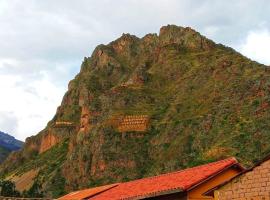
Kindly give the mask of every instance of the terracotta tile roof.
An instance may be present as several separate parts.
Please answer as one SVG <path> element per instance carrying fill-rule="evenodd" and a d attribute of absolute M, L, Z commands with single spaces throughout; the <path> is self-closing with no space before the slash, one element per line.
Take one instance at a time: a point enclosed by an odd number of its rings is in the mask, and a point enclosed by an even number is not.
<path fill-rule="evenodd" d="M 242 169 L 235 158 L 230 158 L 223 160 L 183 170 L 161 175 L 132 181 L 118 184 L 117 186 L 99 194 L 89 199 L 92 200 L 124 200 L 139 199 L 143 197 L 151 197 L 160 194 L 165 193 L 187 191 L 191 189 L 195 186 L 207 180 L 228 168 L 235 165 Z"/>
<path fill-rule="evenodd" d="M 70 193 L 58 199 L 59 200 L 79 200 L 88 198 L 92 197 L 92 196 L 100 193 L 117 186 L 119 184 L 110 184 L 112 185 L 107 185 L 93 188 L 77 191 Z"/>

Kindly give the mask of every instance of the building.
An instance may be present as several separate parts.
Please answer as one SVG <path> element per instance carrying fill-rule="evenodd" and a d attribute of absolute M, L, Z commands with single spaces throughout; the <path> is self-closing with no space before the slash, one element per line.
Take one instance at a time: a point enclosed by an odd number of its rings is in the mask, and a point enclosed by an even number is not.
<path fill-rule="evenodd" d="M 241 173 L 244 169 L 237 161 L 235 158 L 229 158 L 227 159 L 183 170 L 160 175 L 117 184 L 110 188 L 93 195 L 89 195 L 84 199 L 95 200 L 136 200 L 140 199 L 157 200 L 192 200 L 215 199 L 210 196 L 204 196 L 204 193 L 216 186 L 227 181 Z M 72 200 L 67 198 L 59 198 L 62 200 Z M 84 191 L 77 191 L 76 194 L 79 194 Z"/>
<path fill-rule="evenodd" d="M 150 118 L 149 120 L 149 116 L 145 115 L 126 115 L 128 116 L 123 116 L 119 121 L 119 123 L 117 129 L 120 132 L 127 132 L 131 131 L 144 132 L 148 129 Z"/>
<path fill-rule="evenodd" d="M 251 168 L 244 171 L 235 177 L 216 187 L 212 189 L 205 193 L 205 195 L 209 195 L 215 198 L 215 200 L 270 200 L 270 155 L 255 165 Z"/>
<path fill-rule="evenodd" d="M 77 191 L 70 193 L 64 196 L 59 198 L 58 200 L 81 200 L 88 199 L 93 196 L 101 193 L 118 185 L 119 184 L 110 184 L 112 185 L 107 185 L 93 188 Z"/>

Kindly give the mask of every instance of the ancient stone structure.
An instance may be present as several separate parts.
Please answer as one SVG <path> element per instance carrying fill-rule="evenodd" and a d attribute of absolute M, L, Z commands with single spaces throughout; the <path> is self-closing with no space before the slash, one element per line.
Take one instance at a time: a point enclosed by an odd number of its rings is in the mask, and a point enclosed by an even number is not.
<path fill-rule="evenodd" d="M 26 191 L 30 189 L 34 182 L 37 175 L 39 171 L 39 169 L 33 169 L 29 171 L 28 171 L 23 174 L 13 175 L 15 176 L 10 177 L 10 180 L 15 183 L 16 187 L 16 191 L 17 190 L 20 192 Z"/>
<path fill-rule="evenodd" d="M 75 125 L 71 122 L 65 121 L 57 121 L 56 123 L 55 121 L 54 127 L 64 127 L 73 126 Z"/>
<path fill-rule="evenodd" d="M 238 176 L 216 190 L 214 191 L 215 199 L 220 200 L 269 200 L 270 198 L 270 155 L 269 157 L 265 159 L 244 173 Z"/>
<path fill-rule="evenodd" d="M 117 128 L 118 131 L 120 132 L 137 131 L 141 132 L 146 131 L 149 125 L 149 116 L 145 115 L 127 115 L 129 116 L 125 116 L 121 118 L 120 119 Z"/>

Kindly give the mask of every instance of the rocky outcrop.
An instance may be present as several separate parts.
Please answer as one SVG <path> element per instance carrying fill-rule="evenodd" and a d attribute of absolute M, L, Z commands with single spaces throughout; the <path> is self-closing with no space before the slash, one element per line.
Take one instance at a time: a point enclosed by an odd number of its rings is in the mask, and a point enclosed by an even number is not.
<path fill-rule="evenodd" d="M 213 42 L 201 35 L 197 32 L 189 27 L 183 28 L 185 27 L 180 27 L 173 25 L 169 25 L 161 28 L 159 33 L 160 43 L 163 45 L 176 44 L 180 45 L 180 47 L 186 47 L 190 49 L 197 50 L 208 50 L 215 47 L 215 43 Z"/>
<path fill-rule="evenodd" d="M 132 50 L 132 45 L 134 45 L 134 41 L 138 41 L 140 39 L 135 36 L 128 34 L 123 34 L 120 38 L 115 41 L 111 43 L 114 50 L 115 52 L 120 54 L 125 53 L 126 55 L 127 51 L 128 50 Z"/>
<path fill-rule="evenodd" d="M 91 123 L 90 121 L 91 117 L 90 112 L 88 106 L 82 106 L 81 116 L 80 121 L 80 128 L 79 132 L 83 132 L 85 133 L 89 131 L 91 127 Z"/>
<path fill-rule="evenodd" d="M 59 142 L 59 138 L 54 135 L 50 133 L 47 134 L 42 137 L 41 144 L 39 149 L 39 153 L 42 153 L 48 150 Z"/>

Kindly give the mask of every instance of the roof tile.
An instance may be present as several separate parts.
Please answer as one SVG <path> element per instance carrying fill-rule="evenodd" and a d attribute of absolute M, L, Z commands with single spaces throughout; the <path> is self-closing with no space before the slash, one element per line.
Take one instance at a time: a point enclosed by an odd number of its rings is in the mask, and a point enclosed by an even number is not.
<path fill-rule="evenodd" d="M 138 197 L 153 196 L 151 195 L 155 194 L 168 191 L 176 190 L 181 191 L 186 191 L 190 189 L 194 186 L 217 174 L 227 168 L 235 164 L 239 165 L 235 158 L 230 158 L 223 160 L 183 170 L 152 177 L 140 179 L 128 182 L 118 184 L 117 186 L 90 198 L 92 200 L 117 200 L 138 199 Z"/>
<path fill-rule="evenodd" d="M 112 185 L 107 185 L 93 188 L 77 191 L 70 193 L 58 199 L 59 200 L 79 200 L 87 198 L 89 198 L 94 195 L 98 194 L 105 191 L 118 185 L 119 184 L 110 184 Z"/>

